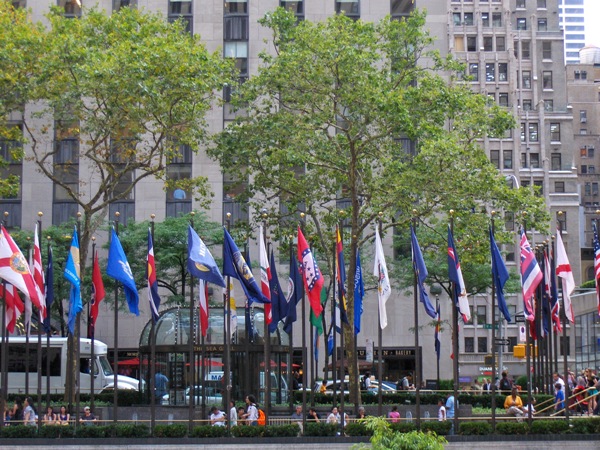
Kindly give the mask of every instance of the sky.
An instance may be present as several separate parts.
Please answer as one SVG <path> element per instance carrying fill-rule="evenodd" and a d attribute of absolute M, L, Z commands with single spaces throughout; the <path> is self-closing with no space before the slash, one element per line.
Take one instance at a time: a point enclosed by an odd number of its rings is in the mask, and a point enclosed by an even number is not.
<path fill-rule="evenodd" d="M 585 0 L 585 19 L 586 45 L 593 44 L 600 47 L 600 0 Z"/>

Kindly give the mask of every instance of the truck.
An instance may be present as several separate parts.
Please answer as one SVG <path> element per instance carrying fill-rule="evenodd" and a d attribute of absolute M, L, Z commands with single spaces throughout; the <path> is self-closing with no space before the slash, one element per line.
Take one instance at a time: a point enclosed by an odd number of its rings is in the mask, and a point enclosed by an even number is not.
<path fill-rule="evenodd" d="M 12 336 L 8 337 L 7 368 L 8 376 L 7 393 L 25 393 L 26 378 L 28 374 L 29 390 L 33 391 L 37 388 L 38 378 L 38 357 L 37 338 L 30 338 L 28 345 L 25 336 Z M 100 392 L 106 389 L 114 389 L 114 373 L 107 357 L 108 348 L 106 344 L 98 340 L 94 340 L 94 357 L 92 361 L 92 339 L 83 338 L 79 340 L 80 393 L 91 393 L 92 372 L 94 377 L 94 392 Z M 50 337 L 48 347 L 45 336 L 42 340 L 42 362 L 41 366 L 42 384 L 42 389 L 45 393 L 47 389 L 47 376 L 50 380 L 50 393 L 61 394 L 65 392 L 65 388 L 67 373 L 68 337 Z M 117 379 L 117 389 L 139 390 L 139 380 L 118 374 Z M 0 357 L 5 348 L 3 340 L 0 338 Z M 49 374 L 47 363 L 49 359 Z"/>

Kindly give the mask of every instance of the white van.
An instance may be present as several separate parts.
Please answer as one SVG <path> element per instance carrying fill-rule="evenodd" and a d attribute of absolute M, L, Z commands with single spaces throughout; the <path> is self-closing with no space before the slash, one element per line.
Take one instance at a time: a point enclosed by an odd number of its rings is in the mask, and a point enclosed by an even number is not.
<path fill-rule="evenodd" d="M 8 359 L 7 363 L 8 379 L 8 393 L 25 393 L 25 382 L 27 371 L 27 361 L 30 393 L 37 389 L 38 373 L 37 337 L 29 339 L 29 356 L 27 360 L 26 341 L 26 336 L 10 336 L 8 340 Z M 91 393 L 91 373 L 94 372 L 94 393 L 114 387 L 114 373 L 107 357 L 108 346 L 100 341 L 94 339 L 94 360 L 91 359 L 92 339 L 80 338 L 80 393 Z M 51 337 L 49 348 L 47 348 L 47 339 L 43 336 L 42 343 L 42 363 L 41 367 L 42 379 L 42 389 L 45 394 L 47 387 L 47 364 L 48 358 L 50 363 L 49 377 L 50 381 L 50 393 L 60 394 L 65 392 L 67 357 L 67 337 Z M 117 382 L 117 389 L 139 390 L 139 381 L 130 377 L 118 375 Z M 2 339 L 0 339 L 0 354 L 3 349 Z"/>

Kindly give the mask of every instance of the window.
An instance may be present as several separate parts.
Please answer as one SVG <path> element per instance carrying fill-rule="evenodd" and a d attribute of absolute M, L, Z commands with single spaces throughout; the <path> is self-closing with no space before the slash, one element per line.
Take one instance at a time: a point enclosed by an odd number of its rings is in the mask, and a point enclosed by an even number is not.
<path fill-rule="evenodd" d="M 359 0 L 337 0 L 335 5 L 336 9 L 336 13 L 341 14 L 339 13 L 344 13 L 348 17 L 358 19 L 360 16 L 360 7 Z"/>
<path fill-rule="evenodd" d="M 502 25 L 502 14 L 500 13 L 492 13 L 492 26 L 495 27 L 501 27 Z"/>
<path fill-rule="evenodd" d="M 465 337 L 464 342 L 465 346 L 464 351 L 466 353 L 474 353 L 474 338 L 472 337 Z"/>
<path fill-rule="evenodd" d="M 570 357 L 570 336 L 560 336 L 560 340 L 559 341 L 560 343 L 559 348 L 560 356 L 564 356 L 566 350 L 566 355 Z"/>
<path fill-rule="evenodd" d="M 527 30 L 527 19 L 525 18 L 517 18 L 517 30 Z"/>
<path fill-rule="evenodd" d="M 476 52 L 477 50 L 477 37 L 475 36 L 467 36 L 467 51 L 470 52 Z"/>
<path fill-rule="evenodd" d="M 516 0 L 516 8 L 526 8 L 526 0 Z"/>
<path fill-rule="evenodd" d="M 82 9 L 82 2 L 77 0 L 58 0 L 58 6 L 64 9 L 64 16 L 71 18 L 77 18 L 81 17 Z"/>
<path fill-rule="evenodd" d="M 514 231 L 515 227 L 514 213 L 508 212 L 507 212 L 504 217 L 505 223 L 505 227 L 506 231 Z"/>
<path fill-rule="evenodd" d="M 548 41 L 543 41 L 542 44 L 542 55 L 543 59 L 550 60 L 552 59 L 552 42 Z"/>
<path fill-rule="evenodd" d="M 479 337 L 477 338 L 478 352 L 481 353 L 487 353 L 488 351 L 488 341 L 487 337 Z"/>
<path fill-rule="evenodd" d="M 473 13 L 464 13 L 464 25 L 469 26 L 473 26 L 474 22 L 474 20 Z"/>
<path fill-rule="evenodd" d="M 239 71 L 241 76 L 247 76 L 248 72 L 247 61 L 248 63 L 248 42 L 244 41 L 232 41 L 224 43 L 224 56 L 227 58 L 232 58 L 236 59 L 236 67 Z"/>
<path fill-rule="evenodd" d="M 538 31 L 547 31 L 547 19 L 545 18 L 539 18 L 537 21 Z"/>
<path fill-rule="evenodd" d="M 543 81 L 543 89 L 551 89 L 553 88 L 552 77 L 552 71 L 543 71 L 542 75 Z"/>
<path fill-rule="evenodd" d="M 236 198 L 246 189 L 246 180 L 236 178 L 230 174 L 226 173 L 223 176 L 223 220 L 226 220 L 227 213 L 231 213 L 231 223 L 234 224 L 237 222 L 247 222 L 249 217 L 248 212 L 248 207 L 246 203 L 239 200 Z"/>
<path fill-rule="evenodd" d="M 586 123 L 587 121 L 587 110 L 580 110 L 579 113 L 580 119 L 580 123 Z"/>
<path fill-rule="evenodd" d="M 60 183 L 54 183 L 53 188 L 53 224 L 58 225 L 74 217 L 78 210 L 78 206 L 73 197 L 79 195 L 79 138 L 75 130 L 79 129 L 77 121 L 68 120 L 56 121 L 55 132 L 54 175 L 60 179 Z"/>
<path fill-rule="evenodd" d="M 469 76 L 473 77 L 472 78 L 472 81 L 479 81 L 479 75 L 478 71 L 479 71 L 478 63 L 470 63 L 469 66 Z"/>
<path fill-rule="evenodd" d="M 525 60 L 529 60 L 530 58 L 530 42 L 528 41 L 522 41 L 521 44 L 521 58 Z"/>
<path fill-rule="evenodd" d="M 235 0 L 227 1 L 224 2 L 224 15 L 233 14 L 248 14 L 248 4 L 247 0 Z"/>
<path fill-rule="evenodd" d="M 586 80 L 587 78 L 587 72 L 585 71 L 581 71 L 581 78 L 582 80 Z"/>
<path fill-rule="evenodd" d="M 13 157 L 13 151 L 21 149 L 21 142 L 10 140 L 0 140 L 0 156 L 5 163 L 6 161 L 6 166 L 0 168 L 0 175 L 2 179 L 6 179 L 10 176 L 19 178 L 17 191 L 12 195 L 8 195 L 4 197 L 0 197 L 2 206 L 1 213 L 7 212 L 9 216 L 2 216 L 5 221 L 5 226 L 9 228 L 21 227 L 21 209 L 22 205 L 21 200 L 22 164 L 22 160 Z"/>
<path fill-rule="evenodd" d="M 193 33 L 192 24 L 192 0 L 169 0 L 168 13 L 168 22 L 175 22 L 181 20 L 184 24 L 184 28 L 186 32 Z"/>
<path fill-rule="evenodd" d="M 503 82 L 509 81 L 508 80 L 508 64 L 506 63 L 498 63 L 498 81 Z"/>
<path fill-rule="evenodd" d="M 553 100 L 549 99 L 545 99 L 544 102 L 544 109 L 545 111 L 550 112 L 554 111 L 553 106 Z"/>
<path fill-rule="evenodd" d="M 504 150 L 503 153 L 503 168 L 506 169 L 512 169 L 513 167 L 513 154 L 512 150 Z"/>
<path fill-rule="evenodd" d="M 579 130 L 579 134 L 582 135 L 587 135 L 587 130 L 586 128 L 582 128 Z"/>
<path fill-rule="evenodd" d="M 525 142 L 526 139 L 525 134 L 525 123 L 521 123 L 520 126 L 520 138 L 521 142 Z M 522 165 L 525 166 L 526 164 L 526 163 Z"/>
<path fill-rule="evenodd" d="M 458 52 L 464 52 L 465 50 L 465 46 L 464 37 L 462 36 L 455 36 L 454 39 L 454 50 Z"/>
<path fill-rule="evenodd" d="M 249 21 L 248 16 L 225 16 L 224 19 L 224 40 L 227 41 L 244 40 L 248 40 L 249 36 L 248 27 Z"/>
<path fill-rule="evenodd" d="M 560 142 L 561 138 L 560 133 L 560 123 L 550 123 L 550 137 L 552 142 Z"/>
<path fill-rule="evenodd" d="M 391 13 L 392 17 L 404 16 L 408 16 L 414 9 L 414 0 L 391 0 Z"/>
<path fill-rule="evenodd" d="M 523 89 L 531 89 L 531 72 L 529 71 L 522 71 L 522 85 Z"/>
<path fill-rule="evenodd" d="M 546 9 L 546 0 L 537 0 L 537 9 Z"/>
<path fill-rule="evenodd" d="M 280 0 L 280 6 L 289 11 L 297 15 L 297 16 L 302 15 L 303 15 L 304 12 L 303 7 L 303 0 Z"/>
<path fill-rule="evenodd" d="M 561 159 L 561 154 L 559 153 L 552 153 L 551 156 L 551 170 L 557 171 L 562 169 L 561 168 L 562 164 Z"/>
<path fill-rule="evenodd" d="M 565 191 L 565 183 L 561 181 L 556 181 L 554 185 L 555 189 L 555 193 L 564 193 Z"/>
<path fill-rule="evenodd" d="M 461 24 L 461 13 L 457 12 L 454 12 L 453 15 L 453 24 L 456 26 L 460 26 Z"/>
<path fill-rule="evenodd" d="M 495 81 L 495 64 L 493 63 L 487 63 L 486 66 L 486 80 L 487 82 L 491 82 Z"/>
<path fill-rule="evenodd" d="M 509 105 L 508 97 L 508 93 L 499 93 L 498 98 L 498 102 L 499 106 L 506 107 L 510 106 Z"/>
<path fill-rule="evenodd" d="M 587 150 L 587 154 L 588 158 L 594 158 L 595 149 L 593 147 L 589 147 Z"/>
<path fill-rule="evenodd" d="M 500 169 L 500 154 L 499 150 L 490 150 L 490 160 L 496 169 Z"/>
<path fill-rule="evenodd" d="M 489 36 L 484 36 L 483 39 L 483 50 L 487 52 L 489 52 L 493 51 L 493 37 Z"/>
<path fill-rule="evenodd" d="M 522 103 L 523 111 L 531 111 L 532 109 L 532 100 L 530 99 L 524 99 Z"/>
<path fill-rule="evenodd" d="M 487 323 L 487 310 L 485 305 L 477 305 L 476 310 L 476 312 L 477 324 L 481 325 Z"/>
<path fill-rule="evenodd" d="M 490 22 L 489 13 L 485 12 L 482 12 L 481 14 L 482 22 L 482 26 L 484 27 L 488 27 L 490 26 Z"/>
<path fill-rule="evenodd" d="M 529 123 L 528 129 L 529 131 L 529 141 L 532 142 L 538 142 L 539 139 L 538 134 L 538 123 Z"/>
<path fill-rule="evenodd" d="M 506 40 L 504 36 L 497 36 L 496 39 L 496 50 L 497 52 L 501 52 L 506 50 Z"/>
<path fill-rule="evenodd" d="M 530 167 L 533 168 L 540 168 L 540 162 L 539 153 L 531 153 L 529 158 L 530 160 Z"/>
<path fill-rule="evenodd" d="M 137 6 L 137 0 L 113 0 L 113 11 L 117 11 L 125 7 L 131 7 L 133 8 Z"/>

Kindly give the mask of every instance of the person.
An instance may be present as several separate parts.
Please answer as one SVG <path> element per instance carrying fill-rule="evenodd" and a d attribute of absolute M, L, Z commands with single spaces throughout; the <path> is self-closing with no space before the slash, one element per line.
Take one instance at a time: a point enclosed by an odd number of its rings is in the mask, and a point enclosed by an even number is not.
<path fill-rule="evenodd" d="M 525 411 L 524 410 L 522 400 L 518 394 L 518 389 L 515 385 L 511 390 L 511 394 L 507 396 L 505 400 L 504 405 L 507 415 L 516 417 L 517 421 L 521 422 Z"/>
<path fill-rule="evenodd" d="M 447 419 L 453 419 L 455 414 L 455 399 L 453 394 L 451 392 L 448 397 L 445 404 L 446 416 Z"/>
<path fill-rule="evenodd" d="M 565 394 L 565 383 L 562 377 L 556 372 L 554 373 L 553 374 L 553 385 L 554 387 L 556 383 L 559 383 L 561 385 L 561 389 Z"/>
<path fill-rule="evenodd" d="M 313 422 L 320 423 L 320 415 L 319 415 L 314 407 L 310 407 L 309 410 L 308 414 L 307 421 Z"/>
<path fill-rule="evenodd" d="M 24 409 L 22 400 L 20 397 L 16 397 L 14 403 L 11 413 L 11 418 L 10 425 L 22 425 L 24 418 Z"/>
<path fill-rule="evenodd" d="M 535 397 L 532 397 L 531 403 L 530 403 L 524 407 L 525 413 L 527 417 L 531 417 L 533 418 L 536 412 L 535 407 L 537 401 Z"/>
<path fill-rule="evenodd" d="M 501 379 L 500 379 L 498 387 L 503 394 L 508 395 L 511 393 L 512 387 L 513 387 L 511 382 L 508 378 L 508 373 L 504 370 L 501 375 Z"/>
<path fill-rule="evenodd" d="M 163 398 L 167 393 L 167 389 L 169 380 L 164 374 L 162 374 L 161 370 L 158 370 L 155 375 L 155 400 L 156 404 L 162 404 Z"/>
<path fill-rule="evenodd" d="M 52 406 L 47 406 L 47 411 L 45 415 L 43 417 L 43 424 L 46 425 L 53 425 L 58 424 L 57 416 L 53 411 L 53 410 Z"/>
<path fill-rule="evenodd" d="M 338 411 L 338 408 L 334 406 L 334 407 L 331 408 L 331 411 L 326 420 L 327 425 L 328 424 L 336 424 L 340 423 L 340 415 Z"/>
<path fill-rule="evenodd" d="M 565 395 L 561 385 L 559 382 L 555 383 L 555 403 L 554 408 L 558 416 L 564 414 L 565 402 Z"/>
<path fill-rule="evenodd" d="M 596 408 L 598 391 L 596 387 L 598 380 L 592 369 L 586 369 L 587 392 L 588 398 L 587 396 L 588 404 L 588 415 L 593 415 Z"/>
<path fill-rule="evenodd" d="M 438 401 L 438 421 L 446 421 L 446 410 L 443 399 L 440 398 Z"/>
<path fill-rule="evenodd" d="M 358 409 L 358 413 L 356 418 L 359 419 L 364 419 L 368 416 L 367 415 L 365 411 L 365 408 L 362 406 L 361 405 Z"/>
<path fill-rule="evenodd" d="M 253 426 L 258 426 L 258 419 L 259 415 L 255 397 L 252 395 L 248 395 L 245 399 L 247 406 L 247 412 L 243 416 L 247 424 Z"/>
<path fill-rule="evenodd" d="M 404 377 L 397 383 L 397 390 L 410 390 L 410 389 L 412 385 L 412 375 L 408 375 Z"/>
<path fill-rule="evenodd" d="M 292 413 L 291 417 L 292 423 L 294 423 L 298 424 L 299 428 L 299 434 L 300 436 L 303 432 L 303 414 L 302 407 L 301 405 L 297 405 L 294 412 Z"/>
<path fill-rule="evenodd" d="M 59 410 L 58 417 L 58 424 L 63 425 L 69 425 L 70 421 L 70 415 L 67 410 L 66 406 L 62 405 Z"/>
<path fill-rule="evenodd" d="M 82 425 L 83 424 L 87 426 L 90 426 L 97 422 L 97 418 L 95 416 L 91 411 L 90 407 L 86 406 L 84 409 L 84 413 L 81 417 L 79 421 Z"/>
<path fill-rule="evenodd" d="M 371 376 L 370 372 L 366 372 L 364 376 L 364 382 L 365 390 L 368 391 L 371 387 Z"/>
<path fill-rule="evenodd" d="M 33 399 L 30 397 L 26 397 L 24 403 L 23 419 L 25 425 L 33 426 L 37 426 L 37 416 L 34 408 L 33 407 Z"/>
<path fill-rule="evenodd" d="M 487 394 L 491 393 L 492 389 L 492 385 L 490 381 L 490 379 L 484 378 L 482 388 L 483 393 Z"/>
<path fill-rule="evenodd" d="M 398 412 L 398 408 L 397 406 L 393 406 L 391 410 L 388 414 L 388 418 L 389 418 L 391 423 L 395 423 L 399 422 L 400 418 L 400 413 Z"/>
<path fill-rule="evenodd" d="M 230 403 L 230 409 L 229 416 L 230 426 L 232 427 L 237 426 L 238 418 L 238 414 L 237 409 L 233 400 L 231 400 Z"/>
<path fill-rule="evenodd" d="M 225 426 L 225 423 L 226 419 L 225 414 L 221 411 L 215 406 L 213 406 L 210 411 L 211 412 L 210 417 L 210 422 L 212 426 Z"/>
<path fill-rule="evenodd" d="M 240 425 L 246 425 L 246 421 L 244 419 L 245 411 L 244 407 L 239 407 L 237 411 L 237 418 L 238 416 L 237 424 Z"/>
<path fill-rule="evenodd" d="M 326 392 L 326 380 L 322 380 L 322 383 L 319 389 L 319 391 L 321 394 L 325 394 Z"/>

